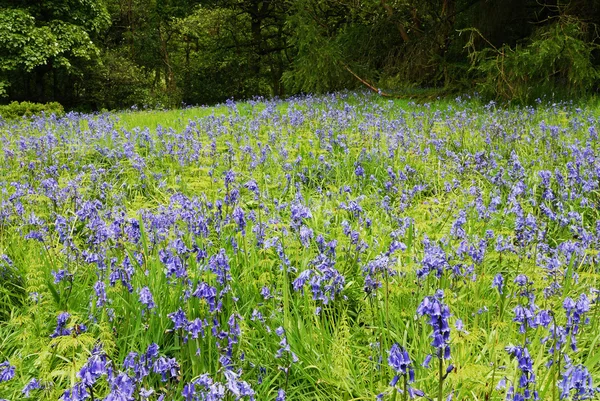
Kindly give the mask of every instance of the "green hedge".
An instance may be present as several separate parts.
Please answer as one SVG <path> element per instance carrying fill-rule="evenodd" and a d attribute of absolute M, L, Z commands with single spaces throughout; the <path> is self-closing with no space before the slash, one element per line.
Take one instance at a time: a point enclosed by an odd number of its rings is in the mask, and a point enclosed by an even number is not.
<path fill-rule="evenodd" d="M 49 115 L 53 113 L 57 115 L 61 115 L 64 114 L 64 109 L 62 105 L 56 102 L 45 103 L 19 102 L 14 101 L 6 105 L 0 105 L 0 117 L 6 120 L 18 118 L 24 116 L 28 117 L 33 115 L 40 114 L 43 112 Z"/>

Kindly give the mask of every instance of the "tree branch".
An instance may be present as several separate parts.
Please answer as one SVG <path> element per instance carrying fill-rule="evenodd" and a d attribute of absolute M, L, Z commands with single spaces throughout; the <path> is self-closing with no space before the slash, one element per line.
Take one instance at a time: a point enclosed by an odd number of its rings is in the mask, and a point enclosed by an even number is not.
<path fill-rule="evenodd" d="M 370 89 L 372 91 L 377 93 L 382 96 L 387 97 L 394 97 L 393 95 L 389 94 L 374 86 L 364 79 L 359 76 L 354 72 L 353 72 L 347 64 L 341 61 L 340 60 L 340 64 L 352 75 L 359 81 L 364 85 Z"/>

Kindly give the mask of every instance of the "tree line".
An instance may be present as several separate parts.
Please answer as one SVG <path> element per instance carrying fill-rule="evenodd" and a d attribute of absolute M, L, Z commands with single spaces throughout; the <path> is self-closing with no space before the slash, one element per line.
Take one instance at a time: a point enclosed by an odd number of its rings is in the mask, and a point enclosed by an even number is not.
<path fill-rule="evenodd" d="M 364 87 L 392 97 L 410 88 L 425 88 L 444 93 L 476 91 L 490 98 L 531 102 L 541 96 L 570 97 L 595 93 L 599 81 L 598 22 L 600 18 L 600 0 L 551 1 L 535 0 L 73 0 L 0 0 L 0 102 L 19 101 L 58 102 L 69 108 L 85 110 L 110 109 L 159 104 L 170 107 L 186 104 L 206 104 L 255 96 L 285 96 L 306 92 L 323 92 Z"/>

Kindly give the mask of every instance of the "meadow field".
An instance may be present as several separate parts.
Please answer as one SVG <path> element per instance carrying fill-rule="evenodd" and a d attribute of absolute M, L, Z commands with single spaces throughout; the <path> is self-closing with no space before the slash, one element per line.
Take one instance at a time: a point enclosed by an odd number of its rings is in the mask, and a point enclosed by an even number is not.
<path fill-rule="evenodd" d="M 276 101 L 260 100 L 170 111 L 134 111 L 88 115 L 74 113 L 0 122 L 0 399 L 141 401 L 150 400 L 438 400 L 598 400 L 600 379 L 600 183 L 599 106 L 540 102 L 535 107 L 501 106 L 466 97 L 420 104 L 362 94 L 340 93 Z"/>

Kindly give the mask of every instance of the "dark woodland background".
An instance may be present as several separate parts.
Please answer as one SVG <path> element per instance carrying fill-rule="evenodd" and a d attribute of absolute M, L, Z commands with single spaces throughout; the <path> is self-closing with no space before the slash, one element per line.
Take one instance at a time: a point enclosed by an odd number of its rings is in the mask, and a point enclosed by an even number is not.
<path fill-rule="evenodd" d="M 598 87 L 600 1 L 590 0 L 559 1 L 527 0 L 221 0 L 204 1 L 183 0 L 0 0 L 0 104 L 12 101 L 59 102 L 67 108 L 82 110 L 116 109 L 139 105 L 177 107 L 183 104 L 212 104 L 229 98 L 242 99 L 257 96 L 284 96 L 368 87 L 389 96 L 401 93 L 450 93 L 475 91 L 488 98 L 528 103 L 540 97 L 571 98 L 594 94 Z"/>

